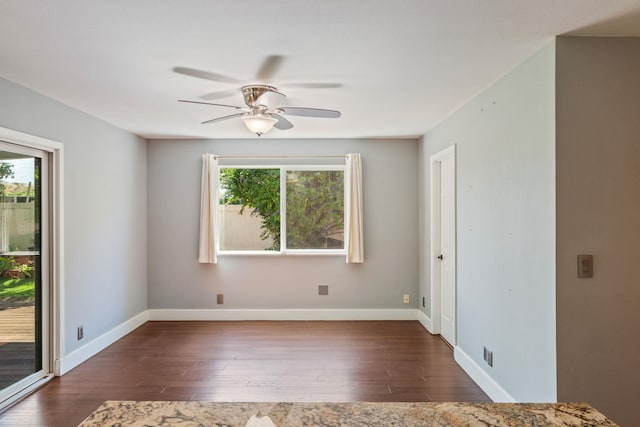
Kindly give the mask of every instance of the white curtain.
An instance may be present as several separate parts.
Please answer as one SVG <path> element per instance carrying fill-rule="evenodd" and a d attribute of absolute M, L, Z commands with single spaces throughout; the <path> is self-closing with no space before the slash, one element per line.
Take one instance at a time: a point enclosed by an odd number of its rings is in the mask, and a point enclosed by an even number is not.
<path fill-rule="evenodd" d="M 346 155 L 345 182 L 345 201 L 344 205 L 345 215 L 345 237 L 346 263 L 364 263 L 363 234 L 363 215 L 362 192 L 362 174 L 361 157 L 359 153 L 351 153 Z"/>
<path fill-rule="evenodd" d="M 211 154 L 203 154 L 202 159 L 201 205 L 200 216 L 199 249 L 198 262 L 205 263 L 217 264 L 217 250 L 216 246 L 217 228 L 216 215 L 217 203 L 216 203 L 218 180 L 218 160 L 216 156 Z"/>

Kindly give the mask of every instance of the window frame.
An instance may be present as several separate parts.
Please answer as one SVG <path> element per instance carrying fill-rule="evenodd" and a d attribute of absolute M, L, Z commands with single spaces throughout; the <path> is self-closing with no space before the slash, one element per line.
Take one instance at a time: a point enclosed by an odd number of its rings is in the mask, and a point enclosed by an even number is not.
<path fill-rule="evenodd" d="M 341 171 L 344 176 L 346 165 L 342 164 L 323 164 L 315 165 L 311 164 L 303 165 L 298 164 L 292 165 L 277 164 L 243 165 L 219 165 L 218 169 L 279 169 L 280 175 L 280 250 L 224 250 L 220 248 L 220 237 L 221 233 L 217 233 L 217 238 L 215 243 L 218 255 L 223 256 L 232 256 L 236 255 L 249 256 L 281 256 L 285 255 L 306 256 L 346 256 L 346 248 L 338 249 L 291 249 L 287 248 L 286 221 L 287 217 L 286 196 L 286 180 L 288 171 Z M 217 181 L 216 208 L 220 205 L 220 175 L 218 172 Z M 343 224 L 344 234 L 346 237 L 346 224 L 343 203 Z M 216 227 L 221 227 L 219 219 Z M 343 187 L 343 199 L 344 195 L 345 187 Z"/>

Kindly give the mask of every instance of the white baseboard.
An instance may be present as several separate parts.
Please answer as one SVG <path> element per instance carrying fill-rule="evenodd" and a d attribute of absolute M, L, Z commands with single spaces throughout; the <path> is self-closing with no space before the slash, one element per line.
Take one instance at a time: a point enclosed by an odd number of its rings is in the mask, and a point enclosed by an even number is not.
<path fill-rule="evenodd" d="M 72 352 L 62 357 L 60 361 L 56 363 L 56 375 L 62 375 L 74 368 L 107 347 L 148 321 L 148 311 L 144 311 L 121 324 Z"/>
<path fill-rule="evenodd" d="M 454 349 L 454 359 L 464 370 L 480 387 L 494 402 L 513 403 L 517 401 L 510 395 L 489 375 L 466 354 L 463 350 L 456 346 Z"/>
<path fill-rule="evenodd" d="M 423 311 L 419 310 L 417 310 L 418 314 L 417 319 L 422 325 L 429 333 L 434 334 L 433 329 L 433 324 L 431 318 L 428 317 Z"/>
<path fill-rule="evenodd" d="M 149 321 L 231 321 L 254 320 L 272 320 L 276 321 L 301 320 L 418 320 L 418 310 L 414 309 L 148 309 Z"/>

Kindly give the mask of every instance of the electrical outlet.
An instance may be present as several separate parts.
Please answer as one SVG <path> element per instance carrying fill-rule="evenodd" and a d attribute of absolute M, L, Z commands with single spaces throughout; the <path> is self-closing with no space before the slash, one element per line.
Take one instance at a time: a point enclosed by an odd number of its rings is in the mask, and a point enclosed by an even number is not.
<path fill-rule="evenodd" d="M 83 332 L 83 327 L 82 325 L 77 327 L 77 340 L 82 340 L 84 335 Z"/>
<path fill-rule="evenodd" d="M 404 294 L 403 301 L 404 304 L 409 304 L 410 302 L 410 294 Z"/>
<path fill-rule="evenodd" d="M 224 295 L 222 294 L 217 294 L 217 304 L 224 304 Z"/>
<path fill-rule="evenodd" d="M 319 285 L 318 290 L 318 295 L 324 296 L 328 295 L 328 285 Z"/>
<path fill-rule="evenodd" d="M 483 357 L 485 362 L 491 367 L 493 366 L 493 351 L 488 350 L 487 347 L 484 347 L 484 352 Z"/>

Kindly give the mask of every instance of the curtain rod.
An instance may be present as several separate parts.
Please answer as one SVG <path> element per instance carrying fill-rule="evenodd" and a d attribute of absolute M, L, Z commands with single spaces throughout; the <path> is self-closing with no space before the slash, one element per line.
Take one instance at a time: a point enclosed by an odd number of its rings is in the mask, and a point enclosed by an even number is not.
<path fill-rule="evenodd" d="M 215 155 L 214 157 L 217 159 L 250 159 L 248 160 L 255 159 L 302 159 L 325 158 L 342 158 L 342 159 L 346 158 L 346 155 L 340 156 L 323 155 L 309 156 L 223 156 Z"/>

